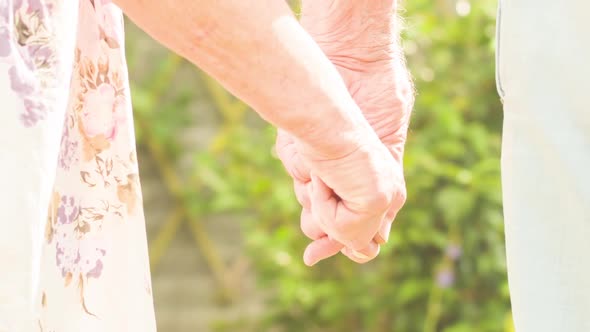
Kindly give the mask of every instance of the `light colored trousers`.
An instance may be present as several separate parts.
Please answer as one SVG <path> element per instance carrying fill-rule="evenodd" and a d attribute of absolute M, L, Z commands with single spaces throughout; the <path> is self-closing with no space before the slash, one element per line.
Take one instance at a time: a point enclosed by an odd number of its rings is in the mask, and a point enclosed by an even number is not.
<path fill-rule="evenodd" d="M 508 271 L 514 321 L 517 332 L 590 332 L 590 0 L 501 0 L 498 22 L 497 74 L 498 90 L 504 102 L 504 118 L 502 167 Z"/>

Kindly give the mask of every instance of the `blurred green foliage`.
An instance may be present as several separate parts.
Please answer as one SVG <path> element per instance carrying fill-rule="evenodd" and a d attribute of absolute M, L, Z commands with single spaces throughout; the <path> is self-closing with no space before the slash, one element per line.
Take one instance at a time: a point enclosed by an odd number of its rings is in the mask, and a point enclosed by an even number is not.
<path fill-rule="evenodd" d="M 418 92 L 405 158 L 408 201 L 394 225 L 390 242 L 374 262 L 359 266 L 340 256 L 308 269 L 302 262 L 302 252 L 307 242 L 299 229 L 299 207 L 294 196 L 291 182 L 272 152 L 275 130 L 251 115 L 241 103 L 230 97 L 206 76 L 197 71 L 199 92 L 195 92 L 195 85 L 182 84 L 175 73 L 192 67 L 172 54 L 161 54 L 156 70 L 147 71 L 133 82 L 133 95 L 138 123 L 150 123 L 150 127 L 137 126 L 140 147 L 150 143 L 146 134 L 164 147 L 165 158 L 179 163 L 183 152 L 178 137 L 195 123 L 187 109 L 193 99 L 203 99 L 220 113 L 211 120 L 217 131 L 212 139 L 194 155 L 190 169 L 186 171 L 187 185 L 177 190 L 190 204 L 190 213 L 205 220 L 207 215 L 235 212 L 243 216 L 248 251 L 257 273 L 261 291 L 268 293 L 269 309 L 263 317 L 246 317 L 238 322 L 218 324 L 218 331 L 354 332 L 363 331 L 481 332 L 510 330 L 509 300 L 505 267 L 499 171 L 501 108 L 495 89 L 493 50 L 496 0 L 414 0 L 404 2 L 405 21 L 404 44 Z M 132 73 L 136 74 L 138 54 L 130 47 L 129 58 Z"/>

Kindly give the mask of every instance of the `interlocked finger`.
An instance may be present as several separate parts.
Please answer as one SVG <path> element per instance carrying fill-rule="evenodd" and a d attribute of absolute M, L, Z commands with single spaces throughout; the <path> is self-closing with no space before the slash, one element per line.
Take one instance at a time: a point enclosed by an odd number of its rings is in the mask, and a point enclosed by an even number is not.
<path fill-rule="evenodd" d="M 371 241 L 369 245 L 365 248 L 361 250 L 355 250 L 348 248 L 344 248 L 341 250 L 342 254 L 343 254 L 353 261 L 357 263 L 362 264 L 366 263 L 377 257 L 380 251 L 380 246 L 377 242 Z"/>
<path fill-rule="evenodd" d="M 316 240 L 322 237 L 326 236 L 326 234 L 319 226 L 317 222 L 313 219 L 313 215 L 309 209 L 303 208 L 301 214 L 300 226 L 302 231 L 306 236 L 312 240 Z"/>
<path fill-rule="evenodd" d="M 311 203 L 308 188 L 307 188 L 310 184 L 310 182 L 305 183 L 298 180 L 294 179 L 294 190 L 296 197 L 298 201 L 304 209 L 311 209 Z"/>
<path fill-rule="evenodd" d="M 292 137 L 287 133 L 279 129 L 277 136 L 275 145 L 277 154 L 287 172 L 295 181 L 299 181 L 305 183 L 310 180 L 310 170 L 303 162 Z"/>
<path fill-rule="evenodd" d="M 311 210 L 319 226 L 333 239 L 352 249 L 358 250 L 366 248 L 375 236 L 381 224 L 382 216 L 371 216 L 361 215 L 349 209 L 329 187 L 320 179 L 313 174 L 309 193 L 312 204 Z"/>

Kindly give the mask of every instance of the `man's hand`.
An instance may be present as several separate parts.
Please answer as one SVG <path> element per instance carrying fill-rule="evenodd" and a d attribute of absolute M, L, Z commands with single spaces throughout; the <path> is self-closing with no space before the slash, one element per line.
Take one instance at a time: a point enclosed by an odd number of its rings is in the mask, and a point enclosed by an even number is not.
<path fill-rule="evenodd" d="M 336 67 L 343 78 L 348 89 L 367 120 L 397 161 L 401 161 L 411 110 L 413 106 L 413 88 L 399 43 L 399 25 L 396 15 L 396 0 L 361 0 L 353 1 L 331 0 L 304 0 L 300 22 Z"/>
<path fill-rule="evenodd" d="M 389 210 L 375 239 L 379 244 L 387 241 L 392 222 L 405 200 L 405 186 L 403 182 L 402 159 L 410 112 L 413 105 L 413 90 L 397 40 L 398 33 L 395 23 L 395 0 L 361 0 L 357 1 L 316 0 L 303 2 L 301 23 L 320 46 L 339 71 L 355 101 L 360 107 L 364 115 L 393 158 L 391 165 L 402 177 L 400 195 Z M 312 204 L 309 196 L 310 178 L 309 173 L 298 155 L 292 138 L 280 130 L 277 139 L 277 149 L 285 167 L 294 179 L 295 191 L 299 200 L 303 207 L 301 225 L 303 232 L 314 241 L 307 249 L 305 255 L 306 263 L 313 262 L 329 257 L 338 252 L 338 245 L 332 240 L 328 240 L 325 233 L 318 229 L 317 221 L 313 221 Z M 376 256 L 375 250 L 356 252 L 341 245 L 342 252 L 352 260 L 361 263 L 368 261 Z"/>

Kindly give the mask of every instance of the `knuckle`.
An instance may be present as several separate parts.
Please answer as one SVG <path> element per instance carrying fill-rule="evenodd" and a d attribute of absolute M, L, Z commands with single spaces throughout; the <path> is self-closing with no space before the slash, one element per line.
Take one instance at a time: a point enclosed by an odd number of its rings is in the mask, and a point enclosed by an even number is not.
<path fill-rule="evenodd" d="M 291 171 L 292 177 L 297 180 L 302 182 L 306 182 L 309 181 L 310 176 L 309 175 L 309 171 L 305 165 L 303 163 L 300 158 L 296 157 L 293 157 L 293 163 Z"/>
<path fill-rule="evenodd" d="M 377 190 L 367 202 L 367 206 L 366 207 L 368 211 L 372 211 L 384 209 L 388 206 L 389 206 L 391 202 L 392 196 L 388 191 L 384 190 Z"/>
<path fill-rule="evenodd" d="M 400 208 L 405 205 L 405 204 L 407 200 L 407 191 L 405 187 L 405 185 L 403 188 L 398 191 L 396 197 L 394 201 L 396 205 L 400 206 L 398 207 Z"/>

